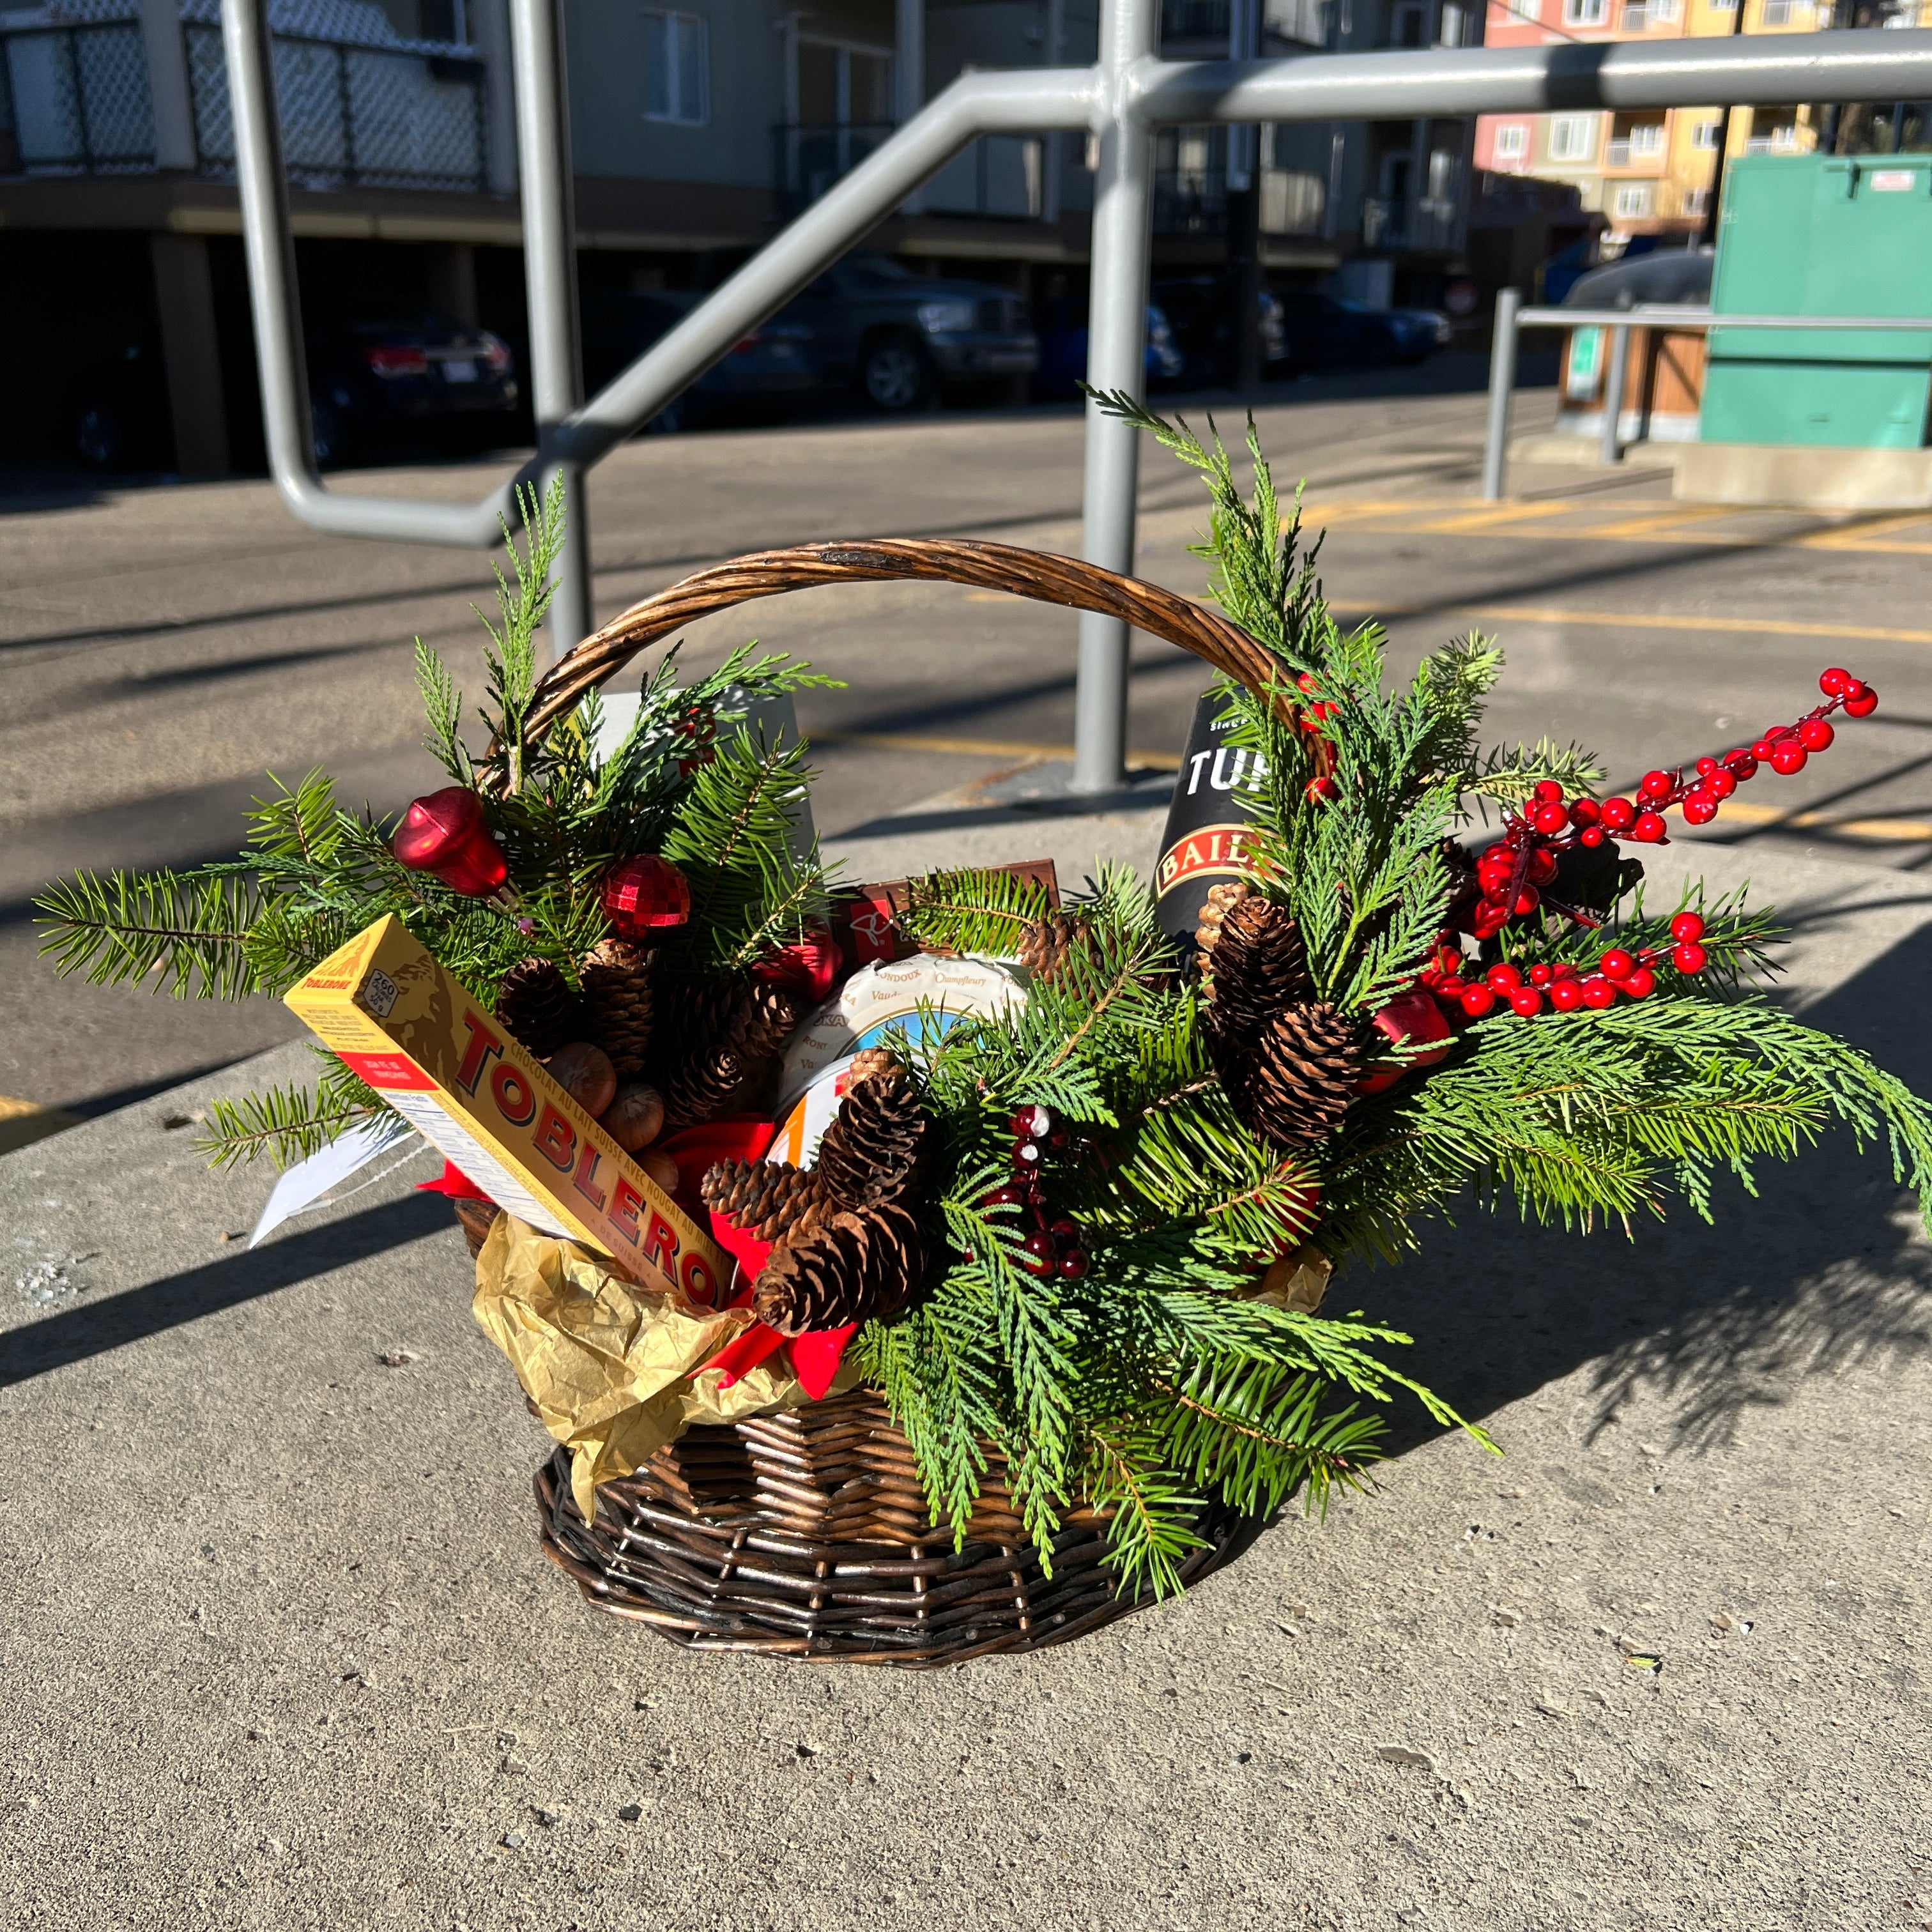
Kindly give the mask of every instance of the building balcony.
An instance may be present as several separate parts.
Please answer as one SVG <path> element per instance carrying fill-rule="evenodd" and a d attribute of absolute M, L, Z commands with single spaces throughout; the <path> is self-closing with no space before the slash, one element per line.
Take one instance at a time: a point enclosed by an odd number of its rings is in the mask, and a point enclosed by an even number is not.
<path fill-rule="evenodd" d="M 1462 246 L 1467 213 L 1458 200 L 1425 196 L 1412 202 L 1380 197 L 1366 198 L 1362 203 L 1362 238 L 1364 248 L 1388 252 L 1405 250 L 1426 253 L 1451 252 Z"/>
<path fill-rule="evenodd" d="M 920 194 L 920 206 L 928 214 L 1010 220 L 1042 219 L 1045 199 L 1045 142 L 1039 137 L 994 136 L 982 137 L 933 178 Z M 776 193 L 787 217 L 794 215 L 816 200 L 870 155 L 895 131 L 896 123 L 782 124 L 774 128 Z"/>
<path fill-rule="evenodd" d="M 292 186 L 327 190 L 371 187 L 483 192 L 488 188 L 487 69 L 468 47 L 377 39 L 386 22 L 370 7 L 368 40 L 276 32 L 272 44 L 287 177 Z M 126 17 L 74 21 L 16 13 L 0 19 L 0 175 L 55 177 L 144 174 L 159 170 L 155 114 L 142 26 L 130 4 Z M 181 21 L 192 121 L 194 172 L 215 180 L 234 178 L 235 144 L 224 52 L 214 0 L 191 0 Z"/>
<path fill-rule="evenodd" d="M 1635 144 L 1626 140 L 1613 140 L 1606 145 L 1603 157 L 1605 172 L 1633 172 L 1640 174 L 1654 175 L 1664 172 L 1667 160 L 1667 146 L 1661 141 L 1654 145 Z"/>

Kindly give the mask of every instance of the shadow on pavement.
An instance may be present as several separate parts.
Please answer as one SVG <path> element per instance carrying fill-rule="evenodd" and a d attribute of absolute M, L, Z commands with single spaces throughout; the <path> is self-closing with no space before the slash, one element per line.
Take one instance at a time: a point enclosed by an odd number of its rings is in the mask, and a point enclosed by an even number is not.
<path fill-rule="evenodd" d="M 1858 1152 L 1848 1132 L 1834 1131 L 1814 1151 L 1792 1164 L 1760 1163 L 1756 1201 L 1734 1182 L 1717 1190 L 1712 1226 L 1673 1202 L 1671 1221 L 1577 1238 L 1558 1229 L 1513 1228 L 1464 1200 L 1455 1227 L 1436 1226 L 1415 1262 L 1395 1270 L 1359 1273 L 1337 1283 L 1328 1312 L 1360 1308 L 1414 1336 L 1413 1371 L 1460 1412 L 1478 1421 L 1594 1362 L 1588 1394 L 1577 1399 L 1568 1422 L 1574 1440 L 1598 1440 L 1640 1394 L 1672 1409 L 1659 1447 L 1704 1454 L 1728 1448 L 1754 1408 L 1782 1406 L 1800 1380 L 1868 1362 L 1915 1358 L 1932 1349 L 1932 1262 L 1911 1197 L 1894 1184 L 1883 1146 Z M 1923 942 L 1904 940 L 1804 1015 L 1808 1023 L 1857 1044 L 1921 1095 L 1932 1091 L 1932 1041 L 1910 1022 L 1923 996 Z M 1397 1455 L 1438 1433 L 1412 1406 L 1391 1408 L 1388 1452 Z"/>
<path fill-rule="evenodd" d="M 440 1196 L 415 1194 L 291 1234 L 254 1251 L 238 1246 L 221 1258 L 124 1292 L 84 1303 L 8 1332 L 0 1348 L 0 1388 L 12 1386 L 292 1286 L 334 1269 L 448 1230 L 453 1226 L 447 1203 Z"/>

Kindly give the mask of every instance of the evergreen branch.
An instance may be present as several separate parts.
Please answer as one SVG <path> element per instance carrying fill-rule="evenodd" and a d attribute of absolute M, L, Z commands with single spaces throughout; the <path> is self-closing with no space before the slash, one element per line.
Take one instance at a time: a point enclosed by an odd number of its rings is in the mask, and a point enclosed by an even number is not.
<path fill-rule="evenodd" d="M 34 902 L 42 914 L 40 956 L 53 958 L 55 971 L 62 977 L 83 970 L 90 984 L 110 986 L 153 976 L 155 992 L 166 988 L 173 997 L 236 1000 L 256 989 L 246 945 L 262 904 L 259 890 L 242 868 L 228 866 L 186 873 L 79 874 L 47 887 Z"/>

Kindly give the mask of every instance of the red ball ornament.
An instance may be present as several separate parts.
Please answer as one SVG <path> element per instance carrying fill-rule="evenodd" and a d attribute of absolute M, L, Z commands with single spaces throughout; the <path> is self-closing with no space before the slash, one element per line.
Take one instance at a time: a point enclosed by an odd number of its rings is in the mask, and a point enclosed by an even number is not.
<path fill-rule="evenodd" d="M 1073 1280 L 1082 1279 L 1088 1270 L 1088 1262 L 1084 1252 L 1077 1250 L 1070 1250 L 1061 1254 L 1058 1262 L 1058 1271 L 1063 1278 Z"/>
<path fill-rule="evenodd" d="M 1526 916 L 1535 910 L 1540 902 L 1540 894 L 1535 886 L 1526 884 L 1521 889 L 1514 904 L 1513 910 L 1515 916 Z"/>
<path fill-rule="evenodd" d="M 1654 811 L 1646 811 L 1639 814 L 1630 830 L 1630 835 L 1636 842 L 1649 843 L 1661 843 L 1666 841 L 1668 827 L 1662 817 Z"/>
<path fill-rule="evenodd" d="M 1848 716 L 1859 718 L 1869 716 L 1878 708 L 1878 697 L 1874 689 L 1868 686 L 1860 683 L 1844 698 L 1844 708 Z"/>
<path fill-rule="evenodd" d="M 1462 994 L 1460 1004 L 1465 1013 L 1472 1018 L 1482 1018 L 1491 1011 L 1496 1003 L 1496 995 L 1487 986 L 1479 984 L 1467 987 Z"/>
<path fill-rule="evenodd" d="M 1680 944 L 1673 949 L 1671 962 L 1678 972 L 1688 976 L 1694 976 L 1701 973 L 1707 964 L 1707 950 L 1700 944 L 1693 942 Z"/>
<path fill-rule="evenodd" d="M 688 884 L 676 867 L 656 855 L 640 854 L 618 862 L 606 873 L 598 890 L 602 908 L 618 936 L 632 943 L 640 943 L 657 932 L 683 925 L 690 916 L 691 899 Z"/>
<path fill-rule="evenodd" d="M 1758 764 L 1770 763 L 1778 748 L 1778 742 L 1767 736 L 1755 742 L 1751 748 L 1751 757 Z"/>
<path fill-rule="evenodd" d="M 1771 760 L 1773 770 L 1780 775 L 1792 776 L 1802 770 L 1808 761 L 1808 754 L 1802 743 L 1794 740 L 1782 742 L 1776 747 Z"/>
<path fill-rule="evenodd" d="M 1584 1003 L 1582 983 L 1576 979 L 1564 978 L 1556 980 L 1550 988 L 1548 996 L 1552 1006 L 1559 1012 L 1572 1012 Z"/>
<path fill-rule="evenodd" d="M 1609 980 L 1599 976 L 1593 976 L 1582 980 L 1580 990 L 1582 1004 L 1594 1010 L 1604 1010 L 1612 1005 L 1616 996 L 1616 988 Z"/>
<path fill-rule="evenodd" d="M 1573 802 L 1569 809 L 1570 824 L 1580 829 L 1596 824 L 1602 817 L 1602 808 L 1593 800 L 1581 799 Z"/>
<path fill-rule="evenodd" d="M 1541 994 L 1532 986 L 1519 986 L 1509 994 L 1509 1002 L 1513 1011 L 1520 1017 L 1526 1018 L 1534 1017 L 1541 1011 L 1544 1002 Z"/>
<path fill-rule="evenodd" d="M 1529 983 L 1534 988 L 1541 988 L 1548 987 L 1556 976 L 1554 969 L 1547 963 L 1538 962 L 1531 967 L 1528 975 Z"/>
<path fill-rule="evenodd" d="M 1628 798 L 1616 796 L 1604 801 L 1600 809 L 1601 824 L 1613 833 L 1624 832 L 1632 829 L 1638 814 L 1636 806 Z"/>
<path fill-rule="evenodd" d="M 1711 822 L 1718 815 L 1718 802 L 1708 790 L 1700 788 L 1690 792 L 1682 802 L 1683 814 L 1687 823 L 1694 825 L 1702 825 Z"/>
<path fill-rule="evenodd" d="M 1846 694 L 1858 682 L 1852 674 L 1841 668 L 1833 667 L 1823 670 L 1819 679 L 1819 688 L 1827 698 L 1837 698 Z"/>
<path fill-rule="evenodd" d="M 412 802 L 392 838 L 390 849 L 398 862 L 412 870 L 430 873 L 455 892 L 472 897 L 485 897 L 503 885 L 508 874 L 507 862 L 486 822 L 481 800 L 474 791 L 455 785 Z"/>
<path fill-rule="evenodd" d="M 1671 920 L 1669 929 L 1672 942 L 1680 944 L 1692 944 L 1701 940 L 1706 931 L 1706 922 L 1698 913 L 1687 910 L 1678 913 Z"/>
<path fill-rule="evenodd" d="M 1825 718 L 1806 718 L 1798 725 L 1798 742 L 1808 752 L 1817 752 L 1828 749 L 1834 741 L 1835 734 L 1832 727 Z"/>
<path fill-rule="evenodd" d="M 1625 980 L 1635 969 L 1637 963 L 1634 956 L 1629 951 L 1616 947 L 1605 952 L 1600 959 L 1600 969 L 1604 976 L 1612 981 Z"/>
<path fill-rule="evenodd" d="M 1017 1138 L 1036 1140 L 1045 1138 L 1053 1130 L 1054 1120 L 1050 1111 L 1042 1106 L 1034 1104 L 1021 1107 L 1010 1118 L 1009 1127 Z"/>
<path fill-rule="evenodd" d="M 1706 781 L 1720 769 L 1720 762 L 1715 758 L 1707 755 L 1699 758 L 1696 764 L 1696 768 L 1700 777 Z"/>
<path fill-rule="evenodd" d="M 1639 965 L 1622 982 L 1622 990 L 1632 999 L 1641 999 L 1647 997 L 1654 991 L 1656 982 L 1654 974 L 1648 967 Z"/>

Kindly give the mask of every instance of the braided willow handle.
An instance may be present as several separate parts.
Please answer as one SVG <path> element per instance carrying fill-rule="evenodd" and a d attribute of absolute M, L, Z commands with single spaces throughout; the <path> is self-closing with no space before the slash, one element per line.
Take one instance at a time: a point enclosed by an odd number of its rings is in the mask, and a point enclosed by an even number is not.
<path fill-rule="evenodd" d="M 701 571 L 639 602 L 582 642 L 555 664 L 538 683 L 529 728 L 539 730 L 623 668 L 636 653 L 686 625 L 754 599 L 845 580 L 920 580 L 970 586 L 1108 615 L 1191 652 L 1259 694 L 1268 691 L 1278 674 L 1279 664 L 1259 644 L 1232 621 L 1160 586 L 1072 558 L 999 543 L 945 539 L 890 538 L 820 543 L 748 554 Z"/>

